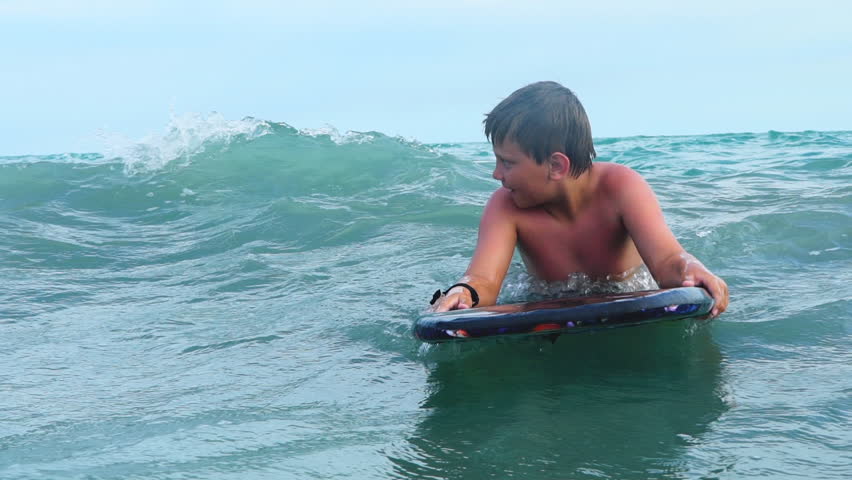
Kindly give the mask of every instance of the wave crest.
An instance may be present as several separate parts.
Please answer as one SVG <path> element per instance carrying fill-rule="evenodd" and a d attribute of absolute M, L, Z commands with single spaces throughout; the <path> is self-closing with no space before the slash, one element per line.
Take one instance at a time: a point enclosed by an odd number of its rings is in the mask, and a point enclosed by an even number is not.
<path fill-rule="evenodd" d="M 239 120 L 227 120 L 221 113 L 213 112 L 207 115 L 196 113 L 187 113 L 179 115 L 172 114 L 164 133 L 159 135 L 150 135 L 135 141 L 123 135 L 100 131 L 97 136 L 104 142 L 104 158 L 122 161 L 127 174 L 132 174 L 159 170 L 175 160 L 189 161 L 193 157 L 203 153 L 209 145 L 214 144 L 220 147 L 225 147 L 237 140 L 251 140 L 268 134 L 273 130 L 268 122 L 249 117 Z"/>

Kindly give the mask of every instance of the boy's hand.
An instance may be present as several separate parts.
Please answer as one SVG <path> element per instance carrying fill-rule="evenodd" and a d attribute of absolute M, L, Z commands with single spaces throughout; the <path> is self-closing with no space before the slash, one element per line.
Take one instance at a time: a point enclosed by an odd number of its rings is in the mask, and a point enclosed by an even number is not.
<path fill-rule="evenodd" d="M 692 257 L 687 263 L 684 272 L 682 286 L 687 287 L 696 286 L 705 288 L 709 292 L 715 303 L 711 313 L 711 318 L 716 317 L 725 311 L 729 302 L 729 293 L 727 284 L 720 278 L 713 274 L 708 270 L 699 262 Z"/>
<path fill-rule="evenodd" d="M 440 297 L 432 307 L 432 311 L 437 312 L 441 312 L 471 308 L 472 300 L 469 294 L 465 288 L 459 286 L 459 289 L 453 289 L 446 295 Z"/>

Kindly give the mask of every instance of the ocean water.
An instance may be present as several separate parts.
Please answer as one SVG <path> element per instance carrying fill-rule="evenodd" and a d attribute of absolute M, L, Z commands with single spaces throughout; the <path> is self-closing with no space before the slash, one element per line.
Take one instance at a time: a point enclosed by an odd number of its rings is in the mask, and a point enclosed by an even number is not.
<path fill-rule="evenodd" d="M 388 479 L 736 479 L 745 477 L 835 479 L 852 476 L 852 132 L 761 133 L 596 139 L 600 160 L 626 164 L 643 174 L 657 192 L 670 225 L 685 247 L 730 284 L 732 300 L 728 312 L 712 322 L 677 322 L 588 335 L 564 336 L 554 343 L 532 338 L 427 347 L 412 337 L 411 326 L 434 290 L 457 280 L 472 253 L 482 206 L 497 184 L 491 179 L 492 157 L 488 143 L 426 145 L 376 132 L 341 134 L 331 128 L 309 132 L 255 119 L 232 121 L 212 114 L 174 117 L 163 134 L 136 141 L 105 135 L 102 152 L 0 157 L 0 479 Z M 516 258 L 500 300 L 522 301 L 530 281 Z"/>

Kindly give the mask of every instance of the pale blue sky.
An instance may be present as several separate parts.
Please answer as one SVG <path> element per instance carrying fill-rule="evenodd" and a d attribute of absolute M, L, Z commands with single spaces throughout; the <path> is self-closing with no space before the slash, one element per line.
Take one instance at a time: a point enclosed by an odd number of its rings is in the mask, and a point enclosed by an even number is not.
<path fill-rule="evenodd" d="M 481 122 L 484 113 L 518 87 L 537 80 L 557 80 L 575 91 L 587 109 L 595 137 L 708 133 L 852 129 L 852 1 L 776 1 L 720 0 L 692 5 L 675 1 L 616 2 L 441 0 L 408 3 L 391 0 L 282 2 L 256 0 L 192 2 L 117 2 L 94 0 L 0 0 L 0 155 L 99 151 L 98 130 L 139 138 L 163 131 L 171 113 L 220 111 L 228 120 L 251 116 L 308 129 L 331 125 L 341 130 L 379 131 L 427 142 L 482 141 Z"/>

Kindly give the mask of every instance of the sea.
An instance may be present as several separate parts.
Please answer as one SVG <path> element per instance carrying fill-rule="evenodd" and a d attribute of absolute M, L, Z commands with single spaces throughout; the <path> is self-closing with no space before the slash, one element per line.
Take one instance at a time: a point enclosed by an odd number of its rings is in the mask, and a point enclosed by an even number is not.
<path fill-rule="evenodd" d="M 656 192 L 669 225 L 684 247 L 729 283 L 730 309 L 715 320 L 689 320 L 584 334 L 427 345 L 412 336 L 413 321 L 425 312 L 433 292 L 454 283 L 464 271 L 474 249 L 482 206 L 499 184 L 490 177 L 495 162 L 488 142 L 428 144 L 379 132 L 340 132 L 331 127 L 309 130 L 254 118 L 231 120 L 217 114 L 175 114 L 160 133 L 139 139 L 103 134 L 103 147 L 91 152 L 0 156 L 0 479 L 852 479 L 852 132 L 807 131 L 595 138 L 599 161 L 625 164 L 643 175 Z M 499 302 L 520 302 L 540 289 L 515 257 Z"/>

